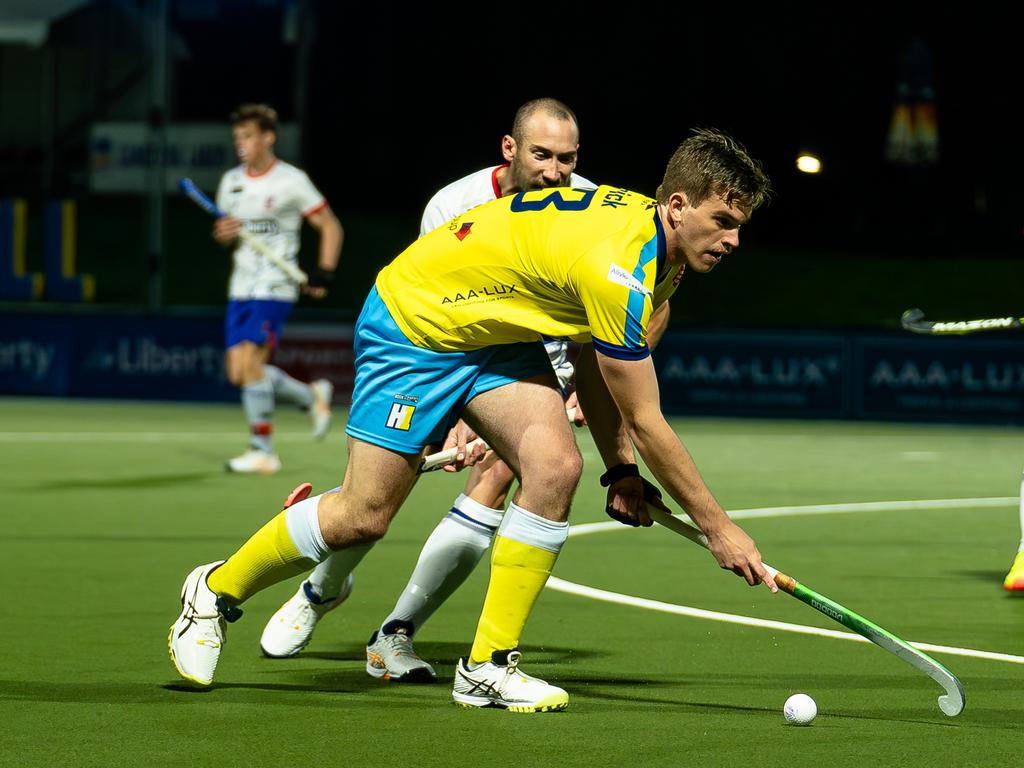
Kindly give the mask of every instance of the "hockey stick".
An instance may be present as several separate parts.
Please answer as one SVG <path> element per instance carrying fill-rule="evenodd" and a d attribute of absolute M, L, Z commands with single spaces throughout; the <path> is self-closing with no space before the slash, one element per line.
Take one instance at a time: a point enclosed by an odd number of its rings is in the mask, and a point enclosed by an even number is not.
<path fill-rule="evenodd" d="M 454 447 L 428 455 L 423 458 L 417 471 L 418 474 L 439 470 L 454 461 L 458 452 L 458 447 Z M 489 447 L 483 438 L 478 438 L 466 444 L 466 451 L 468 456 L 478 446 Z M 571 423 L 576 420 L 576 408 L 566 409 L 566 416 Z"/>
<path fill-rule="evenodd" d="M 300 285 L 308 283 L 308 277 L 306 273 L 294 264 L 281 257 L 272 247 L 258 237 L 249 232 L 243 227 L 240 231 L 238 236 L 240 240 L 265 257 L 287 275 L 289 279 Z M 185 177 L 179 180 L 178 185 L 182 192 L 201 208 L 217 219 L 222 218 L 228 214 L 222 210 L 203 191 L 199 189 L 191 179 Z"/>
<path fill-rule="evenodd" d="M 938 697 L 938 705 L 941 711 L 948 716 L 957 716 L 965 707 L 965 695 L 959 680 L 946 668 L 928 655 L 918 650 L 905 641 L 849 609 L 802 584 L 789 576 L 768 565 L 764 565 L 780 589 L 795 597 L 831 619 L 861 635 L 884 650 L 888 651 L 930 677 L 945 690 L 945 694 Z M 698 530 L 672 514 L 667 509 L 648 503 L 647 509 L 651 519 L 707 549 L 707 538 Z"/>
<path fill-rule="evenodd" d="M 926 320 L 922 310 L 916 308 L 905 311 L 901 318 L 901 324 L 905 330 L 921 334 L 934 335 L 960 335 L 982 331 L 999 330 L 1024 330 L 1024 318 L 1009 317 L 942 322 Z"/>

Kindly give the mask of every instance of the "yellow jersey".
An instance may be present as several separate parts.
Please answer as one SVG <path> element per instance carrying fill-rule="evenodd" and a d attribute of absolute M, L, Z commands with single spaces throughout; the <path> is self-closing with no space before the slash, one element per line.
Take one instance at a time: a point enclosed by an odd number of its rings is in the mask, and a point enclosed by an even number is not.
<path fill-rule="evenodd" d="M 559 188 L 528 191 L 482 204 L 421 237 L 379 273 L 375 288 L 398 326 L 414 345 L 437 351 L 466 351 L 499 344 L 556 339 L 590 342 L 605 355 L 626 359 L 640 359 L 648 355 L 647 326 L 653 310 L 673 294 L 683 267 L 666 273 L 665 240 L 655 201 L 636 192 L 604 185 L 594 189 Z"/>

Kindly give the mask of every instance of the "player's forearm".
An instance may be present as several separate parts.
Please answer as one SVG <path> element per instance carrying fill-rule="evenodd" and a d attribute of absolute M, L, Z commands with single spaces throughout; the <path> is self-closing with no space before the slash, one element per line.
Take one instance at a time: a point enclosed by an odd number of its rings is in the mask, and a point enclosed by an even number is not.
<path fill-rule="evenodd" d="M 660 341 L 667 328 L 670 314 L 670 306 L 668 301 L 664 301 L 653 313 L 648 324 L 647 341 L 649 347 L 653 350 Z"/>
<path fill-rule="evenodd" d="M 606 467 L 611 467 L 621 463 L 636 463 L 633 449 L 625 430 L 617 407 L 598 369 L 592 345 L 586 344 L 582 349 L 576 361 L 576 392 L 584 413 L 587 417 L 587 423 L 596 446 Z"/>
<path fill-rule="evenodd" d="M 710 535 L 729 523 L 728 518 L 703 480 L 690 454 L 661 414 L 660 410 L 650 409 L 625 422 L 626 430 L 640 455 L 660 485 L 681 505 L 703 532 Z"/>
<path fill-rule="evenodd" d="M 318 266 L 325 271 L 334 272 L 339 262 L 344 239 L 344 230 L 339 220 L 332 215 L 324 224 L 320 231 Z"/>

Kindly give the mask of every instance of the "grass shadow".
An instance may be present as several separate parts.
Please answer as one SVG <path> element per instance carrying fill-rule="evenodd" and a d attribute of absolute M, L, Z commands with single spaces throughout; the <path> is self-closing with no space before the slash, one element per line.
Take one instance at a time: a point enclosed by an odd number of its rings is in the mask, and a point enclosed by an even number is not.
<path fill-rule="evenodd" d="M 42 486 L 23 486 L 12 490 L 30 492 L 34 494 L 64 492 L 70 490 L 116 489 L 150 489 L 179 486 L 223 475 L 223 471 L 215 472 L 205 471 L 162 475 L 145 475 L 133 477 L 121 477 L 89 479 L 85 478 L 65 480 L 55 484 Z"/>

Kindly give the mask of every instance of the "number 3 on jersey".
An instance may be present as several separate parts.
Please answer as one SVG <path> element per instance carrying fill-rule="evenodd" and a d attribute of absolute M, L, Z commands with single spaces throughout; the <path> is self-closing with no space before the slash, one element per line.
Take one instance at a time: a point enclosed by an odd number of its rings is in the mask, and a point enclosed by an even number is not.
<path fill-rule="evenodd" d="M 581 211 L 588 208 L 597 190 L 569 189 L 523 191 L 515 195 L 511 202 L 510 211 L 515 212 L 540 211 L 552 204 L 557 211 Z"/>

